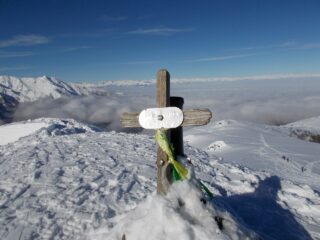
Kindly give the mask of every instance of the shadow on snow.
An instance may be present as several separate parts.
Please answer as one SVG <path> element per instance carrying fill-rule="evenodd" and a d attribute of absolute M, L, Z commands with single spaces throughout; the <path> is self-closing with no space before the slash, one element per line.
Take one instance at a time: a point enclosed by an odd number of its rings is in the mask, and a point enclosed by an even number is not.
<path fill-rule="evenodd" d="M 281 188 L 280 179 L 276 176 L 272 176 L 260 182 L 258 187 L 254 192 L 236 195 L 228 196 L 224 193 L 223 196 L 215 197 L 213 201 L 219 206 L 221 206 L 233 215 L 237 219 L 244 224 L 244 226 L 258 234 L 262 239 L 279 240 L 288 239 L 292 240 L 299 239 L 312 239 L 308 232 L 303 227 L 303 226 L 296 221 L 294 215 L 289 211 L 281 207 L 281 205 L 277 203 L 277 193 Z"/>

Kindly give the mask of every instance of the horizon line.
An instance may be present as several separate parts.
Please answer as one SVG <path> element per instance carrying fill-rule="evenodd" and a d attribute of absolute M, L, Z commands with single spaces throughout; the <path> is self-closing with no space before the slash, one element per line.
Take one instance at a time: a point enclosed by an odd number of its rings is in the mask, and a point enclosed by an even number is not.
<path fill-rule="evenodd" d="M 177 83 L 198 82 L 227 82 L 247 80 L 271 80 L 297 78 L 315 78 L 320 77 L 320 72 L 313 72 L 307 73 L 285 73 L 265 74 L 261 74 L 234 76 L 223 76 L 201 77 L 175 77 L 171 78 L 171 83 Z M 40 75 L 42 76 L 27 76 L 19 77 L 12 75 L 0 75 L 0 77 L 28 78 L 38 78 L 45 77 L 54 78 L 68 83 L 81 84 L 93 84 L 91 85 L 100 84 L 104 84 L 110 85 L 108 84 L 122 85 L 126 83 L 131 83 L 132 85 L 142 83 L 147 83 L 151 84 L 155 83 L 155 78 L 147 79 L 129 79 L 107 80 L 83 81 L 71 81 L 65 80 L 56 76 Z"/>

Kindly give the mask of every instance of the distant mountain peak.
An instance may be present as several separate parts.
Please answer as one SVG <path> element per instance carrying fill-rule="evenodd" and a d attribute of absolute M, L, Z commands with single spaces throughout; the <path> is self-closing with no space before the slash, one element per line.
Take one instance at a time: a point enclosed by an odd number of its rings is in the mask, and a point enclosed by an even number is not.
<path fill-rule="evenodd" d="M 0 93 L 12 96 L 20 102 L 28 102 L 35 101 L 42 98 L 50 97 L 54 99 L 59 98 L 63 96 L 71 96 L 82 95 L 79 89 L 80 88 L 72 85 L 59 80 L 53 77 L 43 76 L 35 78 L 26 77 L 20 78 L 15 77 L 11 76 L 0 76 Z"/>

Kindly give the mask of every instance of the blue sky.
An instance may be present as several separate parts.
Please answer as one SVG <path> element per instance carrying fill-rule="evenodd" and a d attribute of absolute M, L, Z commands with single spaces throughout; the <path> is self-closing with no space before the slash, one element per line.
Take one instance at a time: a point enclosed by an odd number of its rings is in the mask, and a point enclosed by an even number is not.
<path fill-rule="evenodd" d="M 152 79 L 159 68 L 167 68 L 174 77 L 184 78 L 226 76 L 235 76 L 286 73 L 320 73 L 320 0 L 284 0 L 280 1 L 266 0 L 224 0 L 172 1 L 162 0 L 155 1 L 145 0 L 109 1 L 81 0 L 0 0 L 0 75 L 29 76 L 50 75 L 66 81 L 87 81 L 130 79 Z"/>

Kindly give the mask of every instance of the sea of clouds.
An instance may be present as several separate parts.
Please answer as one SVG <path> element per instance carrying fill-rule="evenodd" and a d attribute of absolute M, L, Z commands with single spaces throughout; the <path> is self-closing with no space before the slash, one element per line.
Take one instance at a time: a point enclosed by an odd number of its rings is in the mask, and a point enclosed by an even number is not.
<path fill-rule="evenodd" d="M 208 108 L 213 112 L 214 120 L 230 119 L 241 120 L 264 124 L 275 125 L 279 125 L 288 123 L 315 116 L 320 116 L 320 78 L 302 78 L 266 79 L 252 79 L 233 81 L 197 81 L 197 80 L 186 82 L 180 81 L 172 81 L 171 90 L 171 96 L 182 96 L 185 101 L 184 108 Z M 46 99 L 31 103 L 21 103 L 13 116 L 15 121 L 44 117 L 73 118 L 82 122 L 99 125 L 114 130 L 121 130 L 119 117 L 122 112 L 131 111 L 139 111 L 148 107 L 155 107 L 155 84 L 147 84 L 145 85 L 135 85 L 105 86 L 107 92 L 107 96 L 88 96 L 69 98 L 61 98 L 56 100 Z"/>

